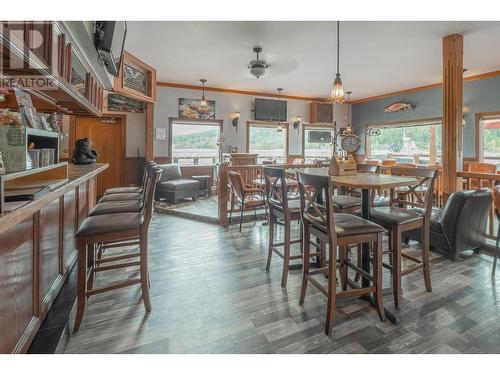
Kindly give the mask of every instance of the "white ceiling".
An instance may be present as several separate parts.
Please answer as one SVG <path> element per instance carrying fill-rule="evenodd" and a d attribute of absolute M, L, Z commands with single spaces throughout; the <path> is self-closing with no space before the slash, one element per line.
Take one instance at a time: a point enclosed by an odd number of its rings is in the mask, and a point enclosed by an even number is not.
<path fill-rule="evenodd" d="M 157 22 L 147 21 L 143 22 L 129 21 L 125 49 L 157 69 L 157 77 L 159 81 L 199 85 L 199 78 L 207 78 L 207 86 L 246 90 L 273 92 L 278 87 L 284 87 L 283 94 L 313 97 L 328 97 L 335 71 L 336 22 L 298 22 L 282 21 L 234 22 L 211 21 L 197 22 L 171 21 Z M 345 89 L 353 91 L 352 98 L 356 99 L 423 85 L 439 82 L 442 74 L 441 57 L 442 37 L 454 33 L 464 34 L 464 68 L 468 69 L 466 76 L 500 69 L 500 22 L 383 22 L 345 21 L 340 24 L 341 72 Z M 252 50 L 253 46 L 260 46 L 264 49 L 261 57 L 271 64 L 267 72 L 260 80 L 252 77 L 247 68 L 248 62 L 256 57 Z"/>

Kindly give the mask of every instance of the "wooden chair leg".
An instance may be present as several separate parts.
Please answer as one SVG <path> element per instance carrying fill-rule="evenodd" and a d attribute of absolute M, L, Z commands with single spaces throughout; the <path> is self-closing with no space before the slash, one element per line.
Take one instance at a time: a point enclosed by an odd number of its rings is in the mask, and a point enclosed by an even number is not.
<path fill-rule="evenodd" d="M 242 202 L 241 204 L 240 217 L 239 232 L 241 232 L 242 227 L 243 215 L 244 207 L 244 203 Z"/>
<path fill-rule="evenodd" d="M 234 201 L 231 197 L 230 206 L 230 211 L 229 220 L 229 224 L 232 224 L 232 216 L 234 208 Z M 227 205 L 226 208 L 227 210 Z"/>
<path fill-rule="evenodd" d="M 383 305 L 383 283 L 382 272 L 383 274 L 382 266 L 383 242 L 383 237 L 382 233 L 379 233 L 373 247 L 373 274 L 375 290 L 373 297 L 374 299 L 376 309 L 379 316 L 382 321 L 385 321 L 385 313 Z"/>
<path fill-rule="evenodd" d="M 87 246 L 86 242 L 84 238 L 77 238 L 77 305 L 77 309 L 73 332 L 74 333 L 78 332 L 79 328 L 81 324 L 85 309 L 86 302 L 87 286 Z"/>
<path fill-rule="evenodd" d="M 357 244 L 357 267 L 362 268 L 362 243 L 358 243 L 360 244 Z M 361 277 L 361 273 L 357 271 L 354 280 L 355 282 L 359 282 L 359 281 Z"/>
<path fill-rule="evenodd" d="M 271 259 L 273 254 L 274 238 L 274 216 L 270 213 L 269 220 L 269 237 L 268 254 L 266 267 L 266 271 L 270 269 Z"/>
<path fill-rule="evenodd" d="M 88 266 L 91 270 L 87 283 L 87 290 L 93 290 L 94 278 L 95 259 L 95 255 L 96 251 L 95 248 L 95 244 L 88 244 L 87 247 Z"/>
<path fill-rule="evenodd" d="M 151 312 L 151 306 L 149 288 L 148 260 L 148 233 L 141 233 L 140 240 L 140 270 L 141 286 L 144 305 L 147 312 Z"/>
<path fill-rule="evenodd" d="M 347 268 L 348 248 L 347 246 L 340 246 L 339 249 L 339 257 L 340 267 L 339 271 L 342 290 L 347 290 L 348 266 Z"/>
<path fill-rule="evenodd" d="M 328 297 L 327 314 L 326 321 L 325 332 L 329 337 L 332 332 L 335 319 L 336 301 L 336 270 L 337 266 L 336 257 L 336 245 L 335 248 L 331 242 L 329 244 L 329 261 L 328 284 Z"/>
<path fill-rule="evenodd" d="M 284 223 L 284 252 L 282 277 L 281 286 L 282 288 L 286 288 L 288 274 L 289 270 L 290 256 L 290 219 L 286 217 L 285 216 Z"/>
<path fill-rule="evenodd" d="M 500 243 L 500 222 L 499 224 L 497 234 L 496 245 L 495 249 L 494 260 L 492 270 L 492 277 L 496 277 L 495 276 L 497 261 L 498 254 Z M 500 220 L 500 216 L 498 216 L 499 218 L 499 222 Z"/>
<path fill-rule="evenodd" d="M 395 229 L 392 230 L 391 236 L 392 242 L 391 246 L 392 264 L 392 280 L 393 288 L 394 304 L 396 309 L 400 309 L 401 293 L 401 234 L 396 227 Z"/>
<path fill-rule="evenodd" d="M 429 223 L 424 223 L 422 230 L 422 251 L 423 269 L 423 273 L 425 286 L 427 293 L 432 291 L 430 271 L 430 264 L 429 241 Z"/>
<path fill-rule="evenodd" d="M 308 281 L 307 276 L 309 273 L 310 251 L 310 236 L 309 229 L 306 224 L 303 229 L 303 265 L 302 269 L 303 269 L 302 277 L 301 292 L 299 301 L 299 305 L 303 305 L 305 298 L 307 287 Z"/>

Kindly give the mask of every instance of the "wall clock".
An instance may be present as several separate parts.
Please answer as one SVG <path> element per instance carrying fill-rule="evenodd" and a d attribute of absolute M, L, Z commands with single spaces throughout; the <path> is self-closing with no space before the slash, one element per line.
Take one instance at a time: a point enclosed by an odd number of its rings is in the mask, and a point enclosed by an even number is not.
<path fill-rule="evenodd" d="M 348 134 L 341 138 L 341 148 L 347 152 L 348 153 L 353 153 L 357 152 L 360 148 L 361 144 L 360 139 L 357 135 L 353 134 Z"/>

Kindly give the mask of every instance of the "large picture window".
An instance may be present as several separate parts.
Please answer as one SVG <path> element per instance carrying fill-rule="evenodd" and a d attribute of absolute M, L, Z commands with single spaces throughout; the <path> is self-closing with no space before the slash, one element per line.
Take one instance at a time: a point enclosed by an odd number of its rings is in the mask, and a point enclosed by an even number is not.
<path fill-rule="evenodd" d="M 220 136 L 220 124 L 216 123 L 196 123 L 174 122 L 170 124 L 171 144 L 171 151 L 172 161 L 181 165 L 213 165 L 218 161 L 219 155 L 219 149 L 217 142 Z"/>
<path fill-rule="evenodd" d="M 332 154 L 332 143 L 333 131 L 332 127 L 324 127 L 304 125 L 303 134 L 303 150 L 305 163 L 312 163 L 317 160 L 325 161 L 331 158 Z"/>
<path fill-rule="evenodd" d="M 247 123 L 247 152 L 258 154 L 257 161 L 260 165 L 264 161 L 272 161 L 278 163 L 285 163 L 287 159 L 288 149 L 288 128 L 287 124 L 275 124 Z"/>
<path fill-rule="evenodd" d="M 442 128 L 440 120 L 418 122 L 384 125 L 379 126 L 375 125 L 371 125 L 367 127 L 366 138 L 366 153 L 368 158 L 380 160 L 389 159 L 394 159 L 402 163 L 414 163 L 426 165 L 430 164 L 441 163 L 442 143 Z M 381 131 L 379 135 L 371 135 L 371 128 L 377 128 Z"/>
<path fill-rule="evenodd" d="M 496 164 L 498 169 L 500 169 L 500 114 L 496 116 L 482 118 L 479 123 L 480 131 L 479 135 L 480 139 L 480 145 L 479 156 L 481 162 Z"/>

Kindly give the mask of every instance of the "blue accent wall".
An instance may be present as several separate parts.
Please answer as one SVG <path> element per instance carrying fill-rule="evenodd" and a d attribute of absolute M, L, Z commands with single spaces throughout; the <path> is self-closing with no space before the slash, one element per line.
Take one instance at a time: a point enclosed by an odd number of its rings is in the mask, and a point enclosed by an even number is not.
<path fill-rule="evenodd" d="M 364 155 L 365 136 L 363 127 L 367 124 L 374 124 L 386 122 L 416 120 L 438 117 L 442 117 L 442 88 L 435 88 L 386 98 L 352 105 L 352 122 L 354 130 L 361 137 L 362 145 L 359 153 Z M 475 114 L 479 112 L 489 112 L 500 111 L 500 76 L 464 82 L 463 97 L 464 107 L 468 110 L 465 115 L 466 125 L 464 132 L 464 158 L 475 158 Z M 398 101 L 410 103 L 415 107 L 407 111 L 388 113 L 384 112 L 384 107 Z"/>

